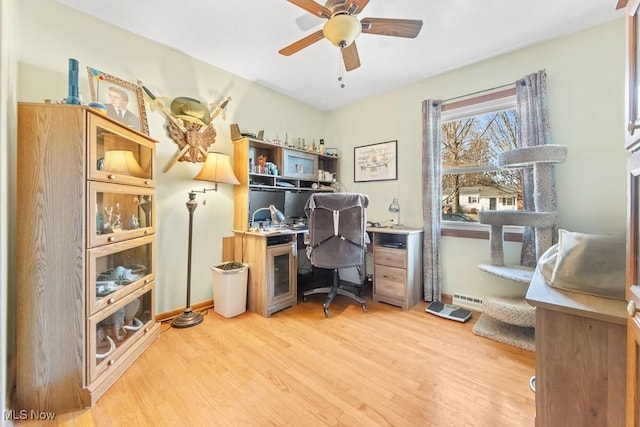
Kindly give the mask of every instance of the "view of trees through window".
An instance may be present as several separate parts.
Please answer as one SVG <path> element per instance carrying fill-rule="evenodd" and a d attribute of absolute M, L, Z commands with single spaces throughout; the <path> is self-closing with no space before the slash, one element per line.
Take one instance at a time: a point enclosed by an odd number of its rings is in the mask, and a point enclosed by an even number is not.
<path fill-rule="evenodd" d="M 497 157 L 499 153 L 516 148 L 517 132 L 516 109 L 510 109 L 461 119 L 444 122 L 442 126 L 442 187 L 443 201 L 442 206 L 443 220 L 450 221 L 477 222 L 478 212 L 482 210 L 523 210 L 521 170 L 515 169 L 506 169 L 497 167 Z"/>

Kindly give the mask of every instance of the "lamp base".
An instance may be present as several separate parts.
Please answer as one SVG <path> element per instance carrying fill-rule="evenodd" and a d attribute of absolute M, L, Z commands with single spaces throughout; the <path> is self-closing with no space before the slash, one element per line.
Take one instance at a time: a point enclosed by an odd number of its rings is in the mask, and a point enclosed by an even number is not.
<path fill-rule="evenodd" d="M 195 326 L 201 323 L 204 318 L 202 314 L 198 312 L 193 312 L 190 308 L 186 308 L 184 312 L 175 318 L 171 322 L 171 326 L 177 328 L 185 328 Z"/>

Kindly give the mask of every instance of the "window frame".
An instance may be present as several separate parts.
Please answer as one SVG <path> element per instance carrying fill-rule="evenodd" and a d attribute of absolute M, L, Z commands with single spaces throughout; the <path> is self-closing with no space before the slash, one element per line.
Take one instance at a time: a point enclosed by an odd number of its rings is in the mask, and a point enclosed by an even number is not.
<path fill-rule="evenodd" d="M 470 117 L 509 110 L 517 108 L 515 83 L 509 87 L 489 92 L 484 92 L 480 95 L 472 95 L 462 98 L 457 98 L 451 102 L 446 101 L 441 104 L 441 124 Z M 441 220 L 441 236 L 483 239 L 489 240 L 490 226 L 486 224 Z M 490 165 L 464 168 L 441 168 L 441 176 L 448 174 L 499 171 L 498 167 Z M 524 227 L 518 226 L 504 226 L 504 241 L 510 241 L 521 242 Z"/>

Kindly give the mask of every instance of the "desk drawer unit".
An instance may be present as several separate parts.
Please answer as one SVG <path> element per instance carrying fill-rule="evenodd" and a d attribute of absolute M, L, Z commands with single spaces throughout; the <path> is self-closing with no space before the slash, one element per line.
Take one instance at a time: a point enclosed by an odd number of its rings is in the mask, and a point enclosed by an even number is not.
<path fill-rule="evenodd" d="M 404 269 L 380 265 L 375 265 L 374 277 L 375 279 L 375 292 L 377 296 L 384 296 L 397 299 L 403 302 L 406 298 L 407 287 L 406 276 L 406 270 Z"/>
<path fill-rule="evenodd" d="M 397 249 L 392 249 L 376 247 L 374 250 L 374 261 L 375 265 L 383 265 L 400 268 L 407 269 L 407 256 L 405 250 Z"/>
<path fill-rule="evenodd" d="M 422 231 L 413 229 L 388 229 L 374 228 L 369 230 L 373 235 L 373 259 L 374 263 L 373 270 L 373 302 L 382 302 L 399 307 L 404 310 L 409 310 L 419 302 L 422 297 Z"/>
<path fill-rule="evenodd" d="M 406 310 L 408 309 L 407 294 L 407 255 L 406 250 L 381 247 L 376 247 L 374 250 L 374 300 L 384 302 L 401 307 Z"/>

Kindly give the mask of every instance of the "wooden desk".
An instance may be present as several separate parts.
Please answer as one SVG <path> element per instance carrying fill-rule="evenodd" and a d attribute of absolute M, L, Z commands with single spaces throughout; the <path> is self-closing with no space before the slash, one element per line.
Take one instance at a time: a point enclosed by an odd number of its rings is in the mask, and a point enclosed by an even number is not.
<path fill-rule="evenodd" d="M 536 426 L 621 426 L 625 424 L 626 328 L 625 301 L 617 300 L 560 290 L 548 285 L 536 269 L 525 299 L 536 308 Z"/>
<path fill-rule="evenodd" d="M 422 261 L 423 229 L 367 227 L 371 242 L 370 249 L 373 253 L 374 262 L 373 281 L 373 300 L 377 302 L 383 302 L 400 307 L 404 310 L 409 310 L 419 302 L 423 300 Z"/>
<path fill-rule="evenodd" d="M 275 312 L 297 304 L 297 251 L 300 237 L 309 231 L 284 229 L 259 232 L 234 230 L 233 260 L 249 263 L 247 307 L 249 311 L 257 312 L 268 318 Z M 374 272 L 373 299 L 400 307 L 406 311 L 423 299 L 422 272 L 422 239 L 423 231 L 419 229 L 402 229 L 367 227 L 371 242 L 367 250 L 373 253 L 374 263 Z"/>

